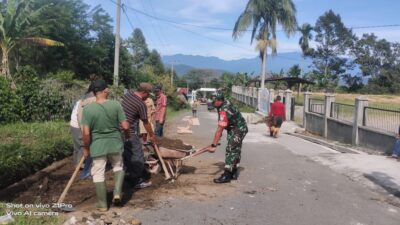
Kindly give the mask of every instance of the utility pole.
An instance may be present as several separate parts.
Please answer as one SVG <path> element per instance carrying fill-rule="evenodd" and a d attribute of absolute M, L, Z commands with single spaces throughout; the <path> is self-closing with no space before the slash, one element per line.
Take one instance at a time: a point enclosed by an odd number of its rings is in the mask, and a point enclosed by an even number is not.
<path fill-rule="evenodd" d="M 117 8 L 116 25 L 115 44 L 115 49 L 114 68 L 114 74 L 113 83 L 115 87 L 118 87 L 119 75 L 119 64 L 120 46 L 120 22 L 121 4 L 121 0 L 117 0 Z"/>
<path fill-rule="evenodd" d="M 174 62 L 172 62 L 171 65 L 171 86 L 173 86 L 173 80 L 174 74 L 173 70 Z"/>

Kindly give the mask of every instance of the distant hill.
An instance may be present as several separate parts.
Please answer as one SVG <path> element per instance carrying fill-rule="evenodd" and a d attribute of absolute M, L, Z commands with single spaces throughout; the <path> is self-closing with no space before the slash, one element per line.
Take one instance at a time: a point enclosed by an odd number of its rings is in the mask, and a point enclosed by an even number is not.
<path fill-rule="evenodd" d="M 256 75 L 260 73 L 260 59 L 257 57 L 249 59 L 225 60 L 216 57 L 198 56 L 178 54 L 175 55 L 163 56 L 162 59 L 164 63 L 176 62 L 174 67 L 176 70 L 178 75 L 183 75 L 189 70 L 195 68 L 204 68 L 218 70 L 221 74 L 225 71 L 236 73 L 237 72 L 245 72 Z M 302 61 L 301 53 L 294 52 L 292 53 L 281 53 L 276 56 L 269 56 L 267 62 L 267 72 L 278 72 L 282 69 L 286 72 L 289 68 L 295 64 L 301 65 Z M 311 66 L 311 60 L 309 59 L 304 62 L 304 68 L 307 72 L 309 64 Z"/>

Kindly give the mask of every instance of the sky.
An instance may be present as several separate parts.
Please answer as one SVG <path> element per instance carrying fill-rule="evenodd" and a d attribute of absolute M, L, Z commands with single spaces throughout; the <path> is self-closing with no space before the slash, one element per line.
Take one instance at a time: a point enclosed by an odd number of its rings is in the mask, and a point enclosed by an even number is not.
<path fill-rule="evenodd" d="M 258 54 L 255 49 L 255 45 L 250 45 L 250 33 L 244 35 L 239 39 L 233 41 L 232 30 L 238 17 L 245 8 L 248 0 L 121 0 L 126 7 L 125 13 L 121 12 L 121 38 L 127 38 L 132 35 L 133 28 L 140 28 L 143 32 L 149 47 L 158 51 L 162 55 L 185 54 L 190 55 L 213 56 L 227 60 L 256 57 Z M 293 0 L 296 6 L 298 24 L 309 23 L 314 26 L 319 16 L 330 9 L 341 16 L 343 23 L 348 27 L 361 27 L 400 24 L 400 0 Z M 364 33 L 373 33 L 379 37 L 394 42 L 400 42 L 400 26 L 394 27 L 353 29 L 356 35 L 360 36 Z M 278 53 L 297 52 L 301 51 L 298 45 L 299 34 L 289 37 L 278 31 Z M 115 20 L 116 10 L 116 0 L 83 0 L 92 7 L 100 4 Z M 211 29 L 203 27 L 215 27 L 224 29 Z"/>

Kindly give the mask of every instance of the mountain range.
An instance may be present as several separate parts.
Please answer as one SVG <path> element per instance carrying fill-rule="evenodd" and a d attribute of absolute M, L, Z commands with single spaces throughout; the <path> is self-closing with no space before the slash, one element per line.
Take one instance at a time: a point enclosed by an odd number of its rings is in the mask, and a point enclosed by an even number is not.
<path fill-rule="evenodd" d="M 174 69 L 179 76 L 186 74 L 189 70 L 197 68 L 198 69 L 211 69 L 221 74 L 226 71 L 234 73 L 241 72 L 245 72 L 251 75 L 255 76 L 260 73 L 261 61 L 259 57 L 239 59 L 235 60 L 224 60 L 216 57 L 210 56 L 187 55 L 181 54 L 174 55 L 169 55 L 161 57 L 166 68 L 170 68 L 173 61 L 174 65 Z M 304 63 L 300 52 L 292 52 L 290 53 L 280 53 L 275 56 L 268 56 L 267 63 L 267 72 L 280 72 L 281 68 L 286 73 L 292 65 L 296 64 L 301 65 L 303 62 L 304 70 L 307 71 L 312 62 L 308 59 L 304 60 Z"/>

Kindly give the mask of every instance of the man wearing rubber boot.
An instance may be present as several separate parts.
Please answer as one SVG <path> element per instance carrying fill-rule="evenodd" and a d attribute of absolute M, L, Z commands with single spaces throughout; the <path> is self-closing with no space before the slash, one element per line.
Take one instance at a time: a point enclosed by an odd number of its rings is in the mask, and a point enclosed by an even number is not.
<path fill-rule="evenodd" d="M 93 164 L 91 169 L 91 173 L 96 190 L 97 202 L 97 210 L 104 212 L 108 210 L 107 197 L 107 192 L 105 180 L 105 172 L 107 160 L 111 162 L 113 168 L 115 185 L 113 200 L 114 205 L 120 205 L 121 199 L 122 188 L 124 176 L 122 155 L 123 147 L 123 142 L 120 131 L 120 126 L 124 132 L 126 138 L 129 138 L 129 125 L 127 121 L 121 105 L 116 101 L 108 100 L 109 90 L 104 80 L 97 80 L 92 83 L 93 92 L 96 97 L 96 102 L 86 106 L 83 111 L 83 117 L 81 123 L 83 131 L 83 139 L 84 147 L 83 154 L 86 159 L 91 156 L 93 160 Z"/>
<path fill-rule="evenodd" d="M 222 135 L 224 129 L 228 130 L 227 131 L 227 139 L 228 143 L 226 148 L 225 159 L 225 166 L 224 173 L 218 178 L 213 180 L 216 183 L 225 183 L 230 182 L 233 178 L 235 181 L 238 177 L 238 169 L 241 157 L 241 153 L 242 143 L 244 138 L 248 131 L 247 125 L 245 120 L 239 111 L 232 103 L 225 99 L 223 93 L 217 93 L 214 97 L 213 102 L 213 106 L 217 108 L 219 117 L 218 121 L 218 125 L 213 142 L 208 148 L 208 152 L 215 152 L 218 143 Z"/>

